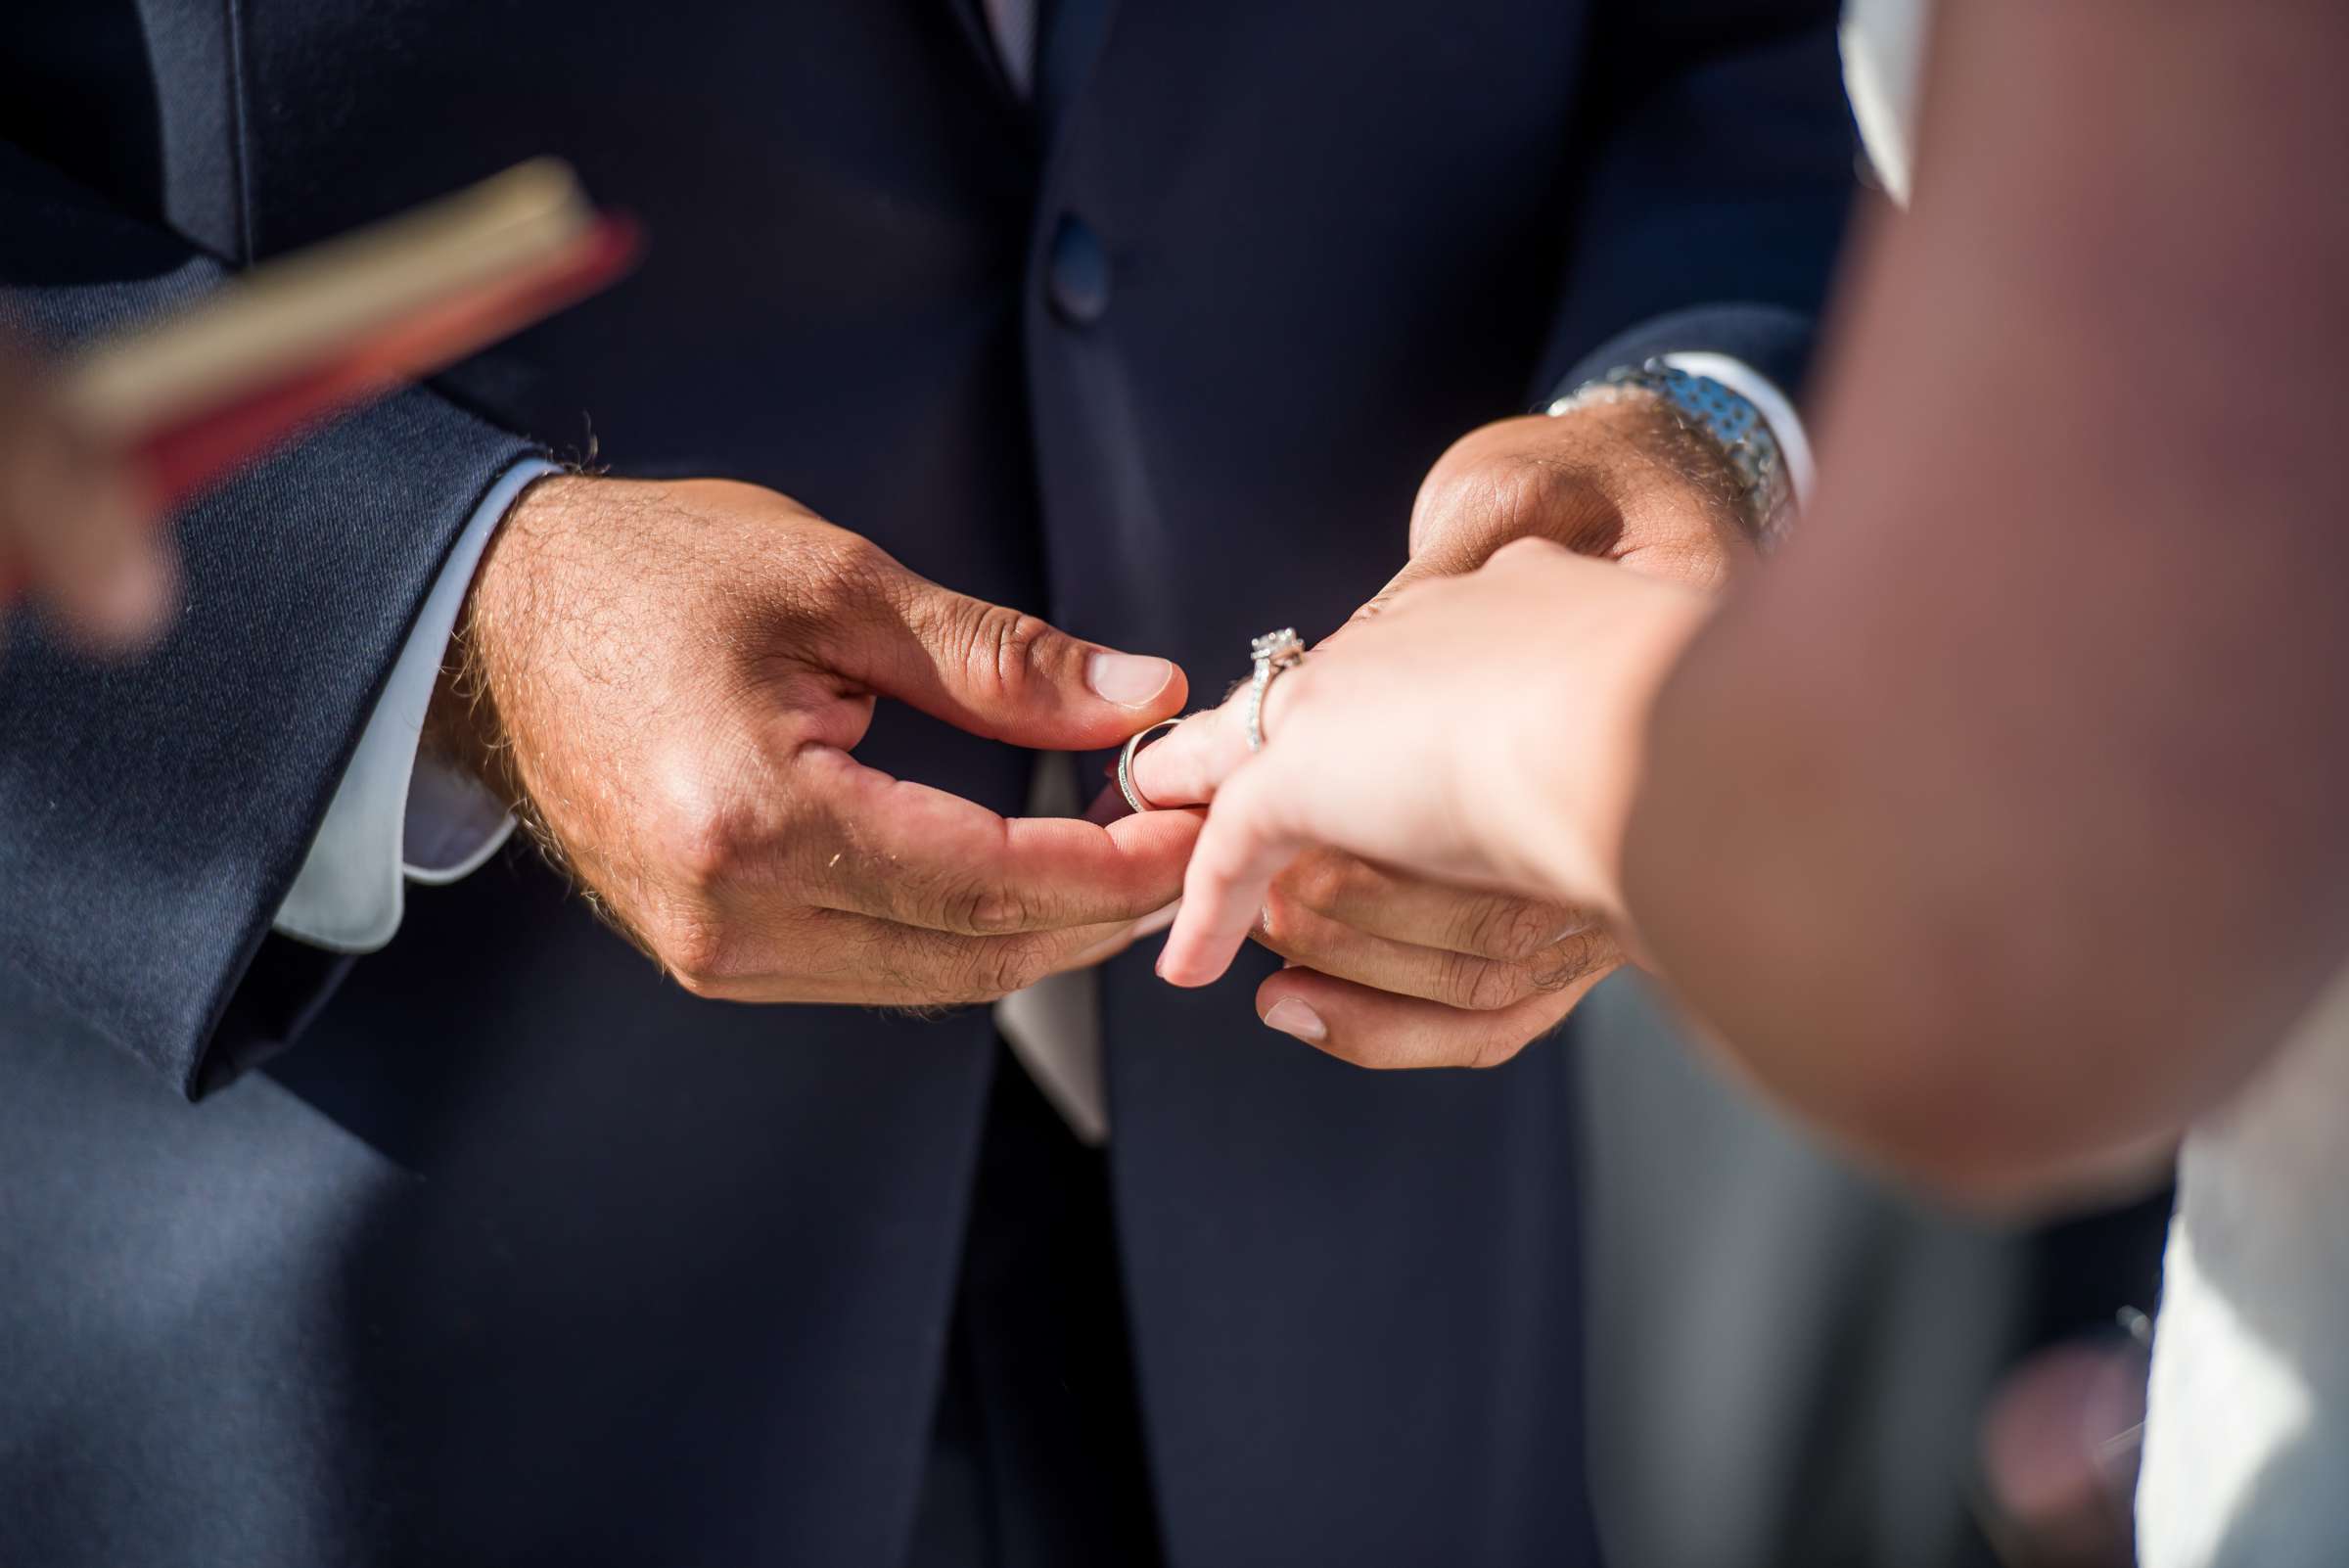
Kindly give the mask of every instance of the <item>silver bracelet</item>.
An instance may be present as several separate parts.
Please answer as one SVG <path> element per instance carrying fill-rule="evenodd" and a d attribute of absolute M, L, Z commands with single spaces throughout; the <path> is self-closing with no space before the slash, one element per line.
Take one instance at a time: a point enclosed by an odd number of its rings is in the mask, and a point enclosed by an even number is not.
<path fill-rule="evenodd" d="M 1718 450 L 1734 478 L 1740 508 L 1756 546 L 1767 551 L 1780 541 L 1792 520 L 1792 488 L 1778 444 L 1760 409 L 1749 399 L 1712 378 L 1685 372 L 1656 357 L 1635 366 L 1620 366 L 1547 405 L 1551 416 L 1642 395 L 1654 398 L 1687 431 Z"/>

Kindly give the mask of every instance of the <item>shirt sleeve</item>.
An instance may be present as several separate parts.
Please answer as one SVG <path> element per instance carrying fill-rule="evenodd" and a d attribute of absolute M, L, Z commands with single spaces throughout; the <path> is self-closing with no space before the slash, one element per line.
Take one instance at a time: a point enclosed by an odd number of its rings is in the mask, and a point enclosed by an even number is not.
<path fill-rule="evenodd" d="M 468 589 L 490 537 L 525 488 L 556 468 L 534 457 L 515 463 L 490 487 L 452 548 L 417 618 L 296 878 L 272 924 L 277 932 L 330 952 L 356 953 L 378 950 L 392 940 L 402 918 L 406 880 L 437 884 L 456 881 L 484 863 L 504 844 L 515 824 L 501 802 L 478 782 L 419 756 L 419 744 L 432 694 Z"/>

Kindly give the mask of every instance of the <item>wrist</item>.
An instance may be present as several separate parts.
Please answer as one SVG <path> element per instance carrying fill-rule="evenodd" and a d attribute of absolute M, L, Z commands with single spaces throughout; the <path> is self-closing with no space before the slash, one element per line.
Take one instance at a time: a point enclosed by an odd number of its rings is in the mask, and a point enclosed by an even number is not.
<path fill-rule="evenodd" d="M 496 760 L 502 751 L 500 727 L 488 697 L 469 616 L 462 614 L 436 680 L 419 738 L 419 758 L 486 786 L 511 811 L 516 804 L 515 794 Z"/>
<path fill-rule="evenodd" d="M 537 555 L 579 490 L 598 482 L 582 475 L 549 474 L 526 486 L 493 533 L 469 585 L 437 678 L 420 738 L 420 755 L 484 785 L 512 811 L 521 813 L 528 802 L 504 728 L 500 689 L 511 690 L 516 645 L 525 641 Z"/>

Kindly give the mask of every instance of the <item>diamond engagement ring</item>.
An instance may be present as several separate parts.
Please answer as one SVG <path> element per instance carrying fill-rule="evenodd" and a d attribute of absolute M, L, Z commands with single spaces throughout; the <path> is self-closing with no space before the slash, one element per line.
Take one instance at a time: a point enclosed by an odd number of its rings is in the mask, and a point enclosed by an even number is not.
<path fill-rule="evenodd" d="M 1181 719 L 1169 719 L 1157 723 L 1130 737 L 1120 754 L 1116 773 L 1118 787 L 1131 810 L 1138 814 L 1156 808 L 1142 794 L 1133 782 L 1132 769 L 1134 760 L 1139 751 L 1155 734 L 1179 726 Z"/>
<path fill-rule="evenodd" d="M 1301 663 L 1307 654 L 1305 646 L 1294 628 L 1284 628 L 1252 639 L 1254 668 L 1245 714 L 1245 734 L 1250 753 L 1262 752 L 1265 741 L 1262 724 L 1265 702 L 1270 685 L 1277 675 Z"/>

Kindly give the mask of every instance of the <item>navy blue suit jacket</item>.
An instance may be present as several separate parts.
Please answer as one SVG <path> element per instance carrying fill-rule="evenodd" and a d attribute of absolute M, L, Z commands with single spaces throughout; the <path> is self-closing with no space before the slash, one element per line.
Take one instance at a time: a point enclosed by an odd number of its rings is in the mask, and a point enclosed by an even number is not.
<path fill-rule="evenodd" d="M 1267 624 L 1326 630 L 1399 567 L 1415 482 L 1449 441 L 1577 373 L 1667 347 L 1726 349 L 1793 384 L 1838 233 L 1853 158 L 1826 0 L 1120 0 L 1046 38 L 1047 87 L 1035 109 L 1005 91 L 971 0 L 82 0 L 15 17 L 0 61 L 0 274 L 42 334 L 65 341 L 191 298 L 231 270 L 552 151 L 652 234 L 647 266 L 611 295 L 265 464 L 184 518 L 188 607 L 159 654 L 129 669 L 79 664 L 20 624 L 0 665 L 0 1561 L 29 1564 L 467 1562 L 889 1563 L 904 1550 L 938 1379 L 992 1032 L 983 1011 L 934 1021 L 702 1003 L 662 981 L 526 856 L 413 899 L 392 947 L 352 965 L 266 934 L 375 696 L 452 537 L 501 469 L 541 447 L 641 475 L 725 475 L 784 489 L 943 582 L 1218 678 Z M 1249 1010 L 1254 975 L 1180 994 L 1129 957 L 1105 976 L 1114 1187 L 1154 1480 L 1174 1563 L 1569 1563 L 1585 1559 L 1573 1156 L 1557 1047 L 1482 1075 L 1372 1076 L 1267 1035 Z M 867 749 L 878 764 L 1014 810 L 1029 760 L 885 707 Z"/>

